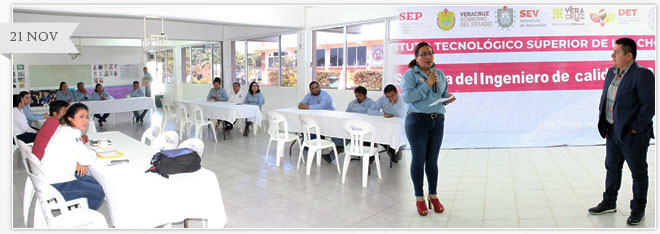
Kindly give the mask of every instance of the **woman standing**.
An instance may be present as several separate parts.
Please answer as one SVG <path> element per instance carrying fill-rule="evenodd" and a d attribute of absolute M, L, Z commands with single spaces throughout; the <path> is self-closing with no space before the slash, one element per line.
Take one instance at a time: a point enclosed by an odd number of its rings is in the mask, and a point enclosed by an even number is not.
<path fill-rule="evenodd" d="M 96 156 L 92 150 L 87 149 L 82 140 L 81 133 L 87 127 L 88 121 L 88 109 L 83 103 L 75 103 L 69 107 L 66 113 L 59 120 L 61 125 L 54 133 L 45 149 L 44 155 L 41 162 L 41 168 L 46 176 L 48 182 L 60 192 L 66 201 L 83 197 L 87 198 L 89 209 L 98 209 L 104 199 L 104 191 L 100 184 L 91 176 L 87 175 L 87 166 L 95 160 Z M 77 169 L 77 164 L 82 165 Z"/>
<path fill-rule="evenodd" d="M 411 148 L 412 158 L 410 171 L 416 198 L 416 205 L 419 215 L 426 216 L 428 212 L 423 191 L 423 181 L 425 171 L 428 183 L 429 206 L 439 213 L 445 211 L 437 196 L 437 187 L 438 167 L 437 162 L 444 131 L 445 110 L 444 105 L 454 101 L 453 95 L 448 93 L 447 81 L 443 72 L 435 67 L 433 50 L 427 42 L 421 42 L 415 46 L 414 54 L 416 58 L 409 63 L 409 69 L 404 73 L 401 85 L 402 89 L 404 102 L 408 104 L 408 111 L 405 122 L 405 131 Z M 439 105 L 429 105 L 441 98 L 451 98 Z"/>
<path fill-rule="evenodd" d="M 260 91 L 259 87 L 257 83 L 253 81 L 253 82 L 250 83 L 248 93 L 244 101 L 244 104 L 254 105 L 258 106 L 260 110 L 265 102 L 265 99 L 263 95 Z M 246 120 L 246 124 L 244 132 L 244 136 L 248 136 L 249 128 L 251 122 Z"/>

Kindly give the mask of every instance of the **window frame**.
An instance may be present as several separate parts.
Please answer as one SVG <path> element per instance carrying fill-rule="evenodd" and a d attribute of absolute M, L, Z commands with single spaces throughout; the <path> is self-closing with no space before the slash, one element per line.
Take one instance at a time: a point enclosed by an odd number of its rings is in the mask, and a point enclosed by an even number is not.
<path fill-rule="evenodd" d="M 277 51 L 268 53 L 266 53 L 265 60 L 265 67 L 268 69 L 278 69 L 278 82 L 274 85 L 266 85 L 264 86 L 281 87 L 287 87 L 294 88 L 298 86 L 296 81 L 295 86 L 282 86 L 282 80 L 283 76 L 282 73 L 283 69 L 282 56 L 287 56 L 291 54 L 295 56 L 294 66 L 293 67 L 297 74 L 298 64 L 298 51 L 300 44 L 300 32 L 297 30 L 293 31 L 289 31 L 273 34 L 261 35 L 252 37 L 236 39 L 232 40 L 231 42 L 233 54 L 232 55 L 232 74 L 232 83 L 235 82 L 238 77 L 236 75 L 237 65 L 236 56 L 236 43 L 244 43 L 244 68 L 246 72 L 250 69 L 248 60 L 249 42 L 252 41 L 254 42 L 264 38 L 277 37 Z M 283 51 L 282 38 L 285 35 L 293 35 L 296 34 L 296 48 L 293 53 L 288 53 L 287 51 Z M 245 80 L 248 85 L 252 82 L 246 74 Z M 262 74 L 262 79 L 268 79 L 268 73 Z M 300 78 L 296 74 L 296 80 Z M 277 57 L 273 55 L 277 53 Z"/>
<path fill-rule="evenodd" d="M 343 27 L 343 32 L 344 38 L 343 42 L 344 46 L 344 53 L 342 68 L 342 74 L 340 78 L 340 82 L 336 89 L 339 90 L 350 90 L 346 88 L 348 79 L 348 67 L 366 67 L 369 61 L 366 56 L 369 52 L 365 46 L 365 61 L 364 65 L 359 65 L 359 61 L 357 53 L 360 46 L 355 46 L 356 50 L 355 60 L 356 64 L 355 66 L 348 66 L 348 36 L 347 29 L 351 27 L 378 23 L 382 23 L 384 28 L 383 43 L 383 60 L 382 65 L 383 71 L 383 75 L 381 83 L 381 89 L 387 84 L 386 80 L 385 69 L 388 64 L 387 60 L 388 50 L 388 46 L 390 42 L 389 38 L 390 28 L 390 20 L 396 20 L 390 17 L 391 18 L 383 18 L 361 21 L 357 21 L 349 23 L 338 24 L 315 27 L 310 30 L 311 34 L 310 37 L 312 42 L 310 48 L 313 59 L 311 61 L 311 81 L 317 81 L 317 70 L 320 68 L 324 69 L 329 68 L 336 68 L 340 66 L 330 66 L 329 61 L 325 61 L 324 67 L 317 64 L 317 51 L 322 49 L 317 48 L 316 41 L 316 32 L 318 31 Z"/>
<path fill-rule="evenodd" d="M 182 61 L 181 65 L 182 69 L 181 73 L 181 83 L 190 84 L 197 84 L 192 82 L 192 59 L 193 47 L 196 47 L 208 45 L 210 52 L 211 56 L 209 57 L 210 71 L 211 80 L 210 83 L 196 83 L 199 85 L 203 85 L 212 84 L 213 79 L 215 78 L 214 57 L 213 49 L 218 45 L 217 48 L 220 48 L 220 58 L 219 60 L 221 69 L 219 78 L 222 80 L 224 79 L 224 72 L 222 72 L 223 62 L 223 41 L 209 41 L 202 43 L 192 44 L 185 46 L 180 47 L 181 51 L 181 57 Z M 183 69 L 186 67 L 183 61 L 185 58 L 185 49 L 190 52 L 187 69 Z M 187 75 L 190 75 L 191 79 L 183 81 Z M 224 82 L 221 82 L 221 87 L 225 88 L 224 87 Z M 188 74 L 184 71 L 187 70 Z"/>

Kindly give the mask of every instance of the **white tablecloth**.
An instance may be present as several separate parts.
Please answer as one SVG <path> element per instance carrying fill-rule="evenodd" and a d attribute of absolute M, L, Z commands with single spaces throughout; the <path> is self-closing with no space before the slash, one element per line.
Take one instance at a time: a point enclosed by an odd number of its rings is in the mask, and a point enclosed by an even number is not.
<path fill-rule="evenodd" d="M 143 110 L 148 109 L 155 110 L 155 105 L 153 99 L 150 97 L 133 97 L 135 98 L 114 99 L 110 100 L 98 101 L 87 101 L 81 102 L 89 108 L 90 112 L 97 113 L 112 113 L 129 112 L 139 110 Z"/>
<path fill-rule="evenodd" d="M 202 109 L 205 118 L 215 119 L 219 119 L 224 120 L 229 122 L 233 122 L 237 119 L 247 118 L 252 119 L 256 126 L 262 126 L 262 115 L 260 110 L 258 106 L 252 105 L 242 104 L 238 105 L 233 103 L 225 102 L 210 102 L 205 99 L 196 99 L 192 100 L 183 100 L 180 102 L 199 105 Z"/>
<path fill-rule="evenodd" d="M 113 225 L 117 228 L 150 228 L 173 222 L 180 222 L 187 218 L 197 218 L 208 219 L 208 228 L 223 228 L 227 222 L 227 219 L 217 178 L 213 172 L 203 168 L 195 172 L 170 175 L 167 179 L 155 173 L 144 173 L 150 167 L 149 161 L 157 151 L 120 132 L 103 132 L 90 135 L 91 140 L 108 139 L 112 141 L 113 148 L 123 153 L 124 157 L 117 159 L 129 159 L 130 163 L 109 166 L 105 166 L 111 161 L 99 159 L 89 166 L 89 170 L 92 175 L 102 186 L 104 190 Z"/>
<path fill-rule="evenodd" d="M 365 114 L 338 111 L 318 110 L 303 110 L 295 108 L 286 108 L 284 109 L 276 109 L 275 111 L 285 116 L 288 124 L 289 131 L 294 132 L 302 132 L 298 116 L 302 114 L 309 116 L 319 124 L 321 135 L 338 138 L 349 138 L 349 134 L 343 132 L 342 125 L 345 120 L 362 120 L 373 124 L 375 128 L 375 142 L 379 144 L 386 144 L 397 150 L 408 143 L 405 133 L 404 126 L 404 119 L 396 117 L 388 118 L 381 116 L 373 116 Z"/>

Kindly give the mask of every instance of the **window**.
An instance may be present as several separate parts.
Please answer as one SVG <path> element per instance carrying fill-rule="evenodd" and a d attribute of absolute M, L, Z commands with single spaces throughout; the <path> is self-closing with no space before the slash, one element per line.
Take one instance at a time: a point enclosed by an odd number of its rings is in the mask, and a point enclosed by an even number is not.
<path fill-rule="evenodd" d="M 348 66 L 365 66 L 366 64 L 366 46 L 360 46 L 358 47 L 348 47 L 347 54 Z"/>
<path fill-rule="evenodd" d="M 165 72 L 166 82 L 169 83 L 173 83 L 174 81 L 174 61 L 173 50 L 167 50 L 167 64 Z"/>
<path fill-rule="evenodd" d="M 196 45 L 182 48 L 182 83 L 207 84 L 211 84 L 213 79 L 216 77 L 222 78 L 222 43 L 212 43 L 210 44 Z"/>
<path fill-rule="evenodd" d="M 155 66 L 155 71 L 150 71 L 155 75 L 154 79 L 162 83 L 173 83 L 173 74 L 174 70 L 173 67 L 174 61 L 173 54 L 173 50 L 167 50 L 165 51 L 161 51 L 153 53 L 148 53 L 148 62 L 154 62 Z"/>
<path fill-rule="evenodd" d="M 279 36 L 272 36 L 270 37 L 259 38 L 253 39 L 249 39 L 247 43 L 247 60 L 248 82 L 256 81 L 260 85 L 266 85 L 275 86 L 279 85 Z"/>
<path fill-rule="evenodd" d="M 211 83 L 212 79 L 211 74 L 211 47 L 209 43 L 208 45 L 204 45 L 196 46 L 191 47 L 192 53 L 191 63 L 192 69 L 192 83 L 200 83 L 204 84 Z"/>
<path fill-rule="evenodd" d="M 259 85 L 278 86 L 297 86 L 297 49 L 298 41 L 297 34 L 288 34 L 259 38 L 249 39 L 245 41 L 237 41 L 233 42 L 234 56 L 234 82 L 238 82 L 242 85 L 246 85 L 255 80 Z"/>
<path fill-rule="evenodd" d="M 157 60 L 156 67 L 156 73 L 155 80 L 160 81 L 158 82 L 165 83 L 166 81 L 166 76 L 165 78 L 166 72 L 165 74 L 166 66 L 165 68 L 166 62 L 166 53 L 165 51 L 161 51 L 156 53 L 156 62 Z"/>
<path fill-rule="evenodd" d="M 317 50 L 316 51 L 316 67 L 325 67 L 325 49 L 319 49 Z"/>
<path fill-rule="evenodd" d="M 341 48 L 333 48 L 329 51 L 331 51 L 330 56 L 330 66 L 343 66 L 343 47 Z"/>
<path fill-rule="evenodd" d="M 221 61 L 222 55 L 222 51 L 221 44 L 219 43 L 214 43 L 213 45 L 212 43 L 213 63 L 213 77 L 222 77 L 222 59 Z"/>
<path fill-rule="evenodd" d="M 321 88 L 330 88 L 335 89 L 342 86 L 339 82 L 343 82 L 340 78 L 344 72 L 343 64 L 344 66 L 344 26 L 313 31 L 313 38 L 315 42 L 315 49 L 317 52 L 314 79 L 319 82 Z M 318 51 L 324 51 L 321 53 Z M 320 65 L 319 62 L 323 62 Z"/>
<path fill-rule="evenodd" d="M 246 41 L 235 41 L 234 44 L 235 51 L 234 66 L 235 74 L 234 78 L 234 82 L 238 82 L 242 85 L 247 85 L 246 68 L 245 52 L 246 47 L 245 45 Z"/>
<path fill-rule="evenodd" d="M 383 63 L 384 55 L 383 48 L 385 33 L 385 22 L 374 23 L 351 26 L 347 26 L 347 42 L 349 50 L 347 55 L 349 62 L 346 74 L 346 89 L 353 89 L 358 86 L 363 86 L 369 90 L 382 90 L 383 72 Z M 354 48 L 352 54 L 350 48 L 352 47 Z M 353 64 L 349 63 L 353 59 Z"/>
<path fill-rule="evenodd" d="M 281 36 L 281 41 L 280 54 L 282 63 L 281 64 L 281 86 L 293 87 L 297 86 L 297 49 L 298 41 L 297 34 L 288 34 Z"/>
<path fill-rule="evenodd" d="M 313 79 L 319 82 L 322 88 L 335 88 L 342 87 L 346 89 L 353 89 L 358 86 L 363 86 L 369 90 L 381 90 L 383 81 L 384 42 L 385 36 L 385 22 L 371 23 L 338 27 L 326 29 L 313 30 L 313 37 L 316 54 L 315 65 L 316 69 Z M 325 62 L 326 59 L 330 61 Z"/>
<path fill-rule="evenodd" d="M 190 52 L 191 48 L 189 47 L 183 47 L 182 50 L 181 56 L 182 62 L 182 83 L 189 83 L 191 79 L 190 70 Z"/>

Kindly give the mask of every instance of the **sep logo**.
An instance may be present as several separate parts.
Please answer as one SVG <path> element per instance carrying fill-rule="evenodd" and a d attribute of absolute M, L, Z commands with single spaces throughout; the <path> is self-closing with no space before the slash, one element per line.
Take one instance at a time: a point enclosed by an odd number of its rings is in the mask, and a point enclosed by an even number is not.
<path fill-rule="evenodd" d="M 422 12 L 401 12 L 399 15 L 399 20 L 402 21 L 416 21 L 420 19 L 423 15 Z"/>
<path fill-rule="evenodd" d="M 448 31 L 452 29 L 454 27 L 455 23 L 455 13 L 450 11 L 446 8 L 445 9 L 437 14 L 437 25 L 444 31 Z"/>

